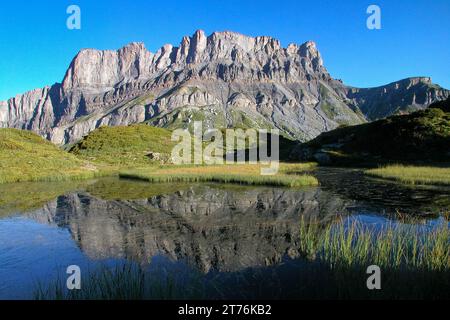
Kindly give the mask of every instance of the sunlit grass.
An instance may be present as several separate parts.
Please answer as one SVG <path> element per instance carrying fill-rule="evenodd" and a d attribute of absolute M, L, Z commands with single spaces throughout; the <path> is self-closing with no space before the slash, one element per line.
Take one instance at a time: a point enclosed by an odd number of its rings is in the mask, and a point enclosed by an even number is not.
<path fill-rule="evenodd" d="M 163 129 L 150 127 L 146 125 L 136 125 L 127 127 L 99 128 L 73 147 L 71 153 L 64 151 L 41 137 L 29 131 L 13 129 L 0 129 L 0 183 L 27 182 L 58 182 L 72 180 L 83 180 L 101 176 L 116 175 L 120 169 L 141 166 L 151 166 L 156 164 L 147 155 L 151 152 L 158 152 L 165 157 L 171 151 L 170 132 Z"/>
<path fill-rule="evenodd" d="M 84 179 L 93 177 L 99 174 L 97 168 L 84 161 L 77 158 L 73 155 L 63 151 L 48 141 L 29 131 L 10 129 L 0 129 L 0 183 L 32 181 L 62 181 L 74 179 Z"/>
<path fill-rule="evenodd" d="M 164 129 L 141 125 L 110 127 L 101 127 L 95 130 L 71 147 L 69 152 L 60 149 L 48 141 L 29 131 L 12 129 L 0 129 L 0 183 L 17 182 L 41 181 L 48 182 L 87 179 L 100 176 L 117 175 L 120 170 L 131 170 L 137 168 L 145 168 L 132 171 L 127 171 L 122 175 L 131 178 L 145 178 L 154 182 L 209 182 L 223 182 L 249 184 L 266 184 L 278 186 L 291 186 L 318 185 L 317 181 L 314 177 L 298 174 L 313 168 L 314 164 L 303 164 L 281 165 L 280 174 L 273 176 L 261 176 L 260 172 L 261 166 L 253 165 L 211 166 L 169 166 L 161 167 L 162 163 L 170 163 L 170 154 L 174 144 L 171 140 L 171 132 Z"/>
<path fill-rule="evenodd" d="M 280 164 L 279 172 L 275 175 L 262 175 L 260 170 L 266 166 L 259 164 L 246 164 L 187 166 L 161 166 L 157 168 L 148 168 L 129 170 L 120 173 L 120 177 L 125 178 L 142 180 L 154 183 L 171 182 L 206 182 L 229 183 L 252 185 L 264 185 L 293 187 L 310 186 L 318 185 L 318 181 L 315 177 L 305 174 L 306 171 L 312 170 L 316 165 L 312 163 L 306 163 L 302 164 Z"/>
<path fill-rule="evenodd" d="M 397 181 L 409 184 L 425 184 L 446 185 L 450 185 L 450 167 L 443 167 L 417 166 L 394 165 L 390 165 L 388 166 L 367 170 L 366 174 L 373 176 Z"/>
<path fill-rule="evenodd" d="M 148 157 L 149 152 L 158 153 L 167 161 L 169 160 L 171 151 L 175 144 L 171 140 L 171 131 L 143 124 L 126 126 L 101 127 L 93 131 L 76 144 L 70 148 L 70 152 L 81 159 L 89 161 L 102 167 L 107 166 L 115 168 L 122 168 L 152 165 L 156 163 L 159 164 Z"/>

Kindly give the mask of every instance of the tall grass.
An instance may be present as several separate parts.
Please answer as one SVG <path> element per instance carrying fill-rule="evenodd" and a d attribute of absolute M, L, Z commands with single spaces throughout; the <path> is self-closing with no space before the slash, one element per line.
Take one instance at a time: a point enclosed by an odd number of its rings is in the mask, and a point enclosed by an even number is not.
<path fill-rule="evenodd" d="M 301 276 L 305 290 L 301 293 L 308 297 L 349 298 L 406 299 L 431 298 L 436 299 L 449 297 L 450 275 L 450 233 L 448 223 L 443 223 L 429 230 L 425 230 L 413 225 L 397 225 L 389 224 L 377 229 L 371 228 L 358 222 L 342 223 L 325 226 L 314 222 L 302 220 L 300 226 L 300 251 L 303 255 L 314 267 L 309 268 L 310 276 Z M 369 291 L 365 285 L 366 270 L 369 265 L 376 265 L 380 267 L 382 280 L 382 290 Z M 324 286 L 319 290 L 310 292 L 312 286 Z"/>
<path fill-rule="evenodd" d="M 167 274 L 164 270 L 158 270 L 156 273 L 148 274 L 143 266 L 130 262 L 125 263 L 114 267 L 102 266 L 81 279 L 81 290 L 67 290 L 66 285 L 59 276 L 52 284 L 46 286 L 38 282 L 33 294 L 35 300 L 132 300 L 151 299 L 166 300 L 171 299 L 206 298 L 203 288 L 203 284 L 195 273 L 185 279 L 172 275 Z"/>
<path fill-rule="evenodd" d="M 450 271 L 450 233 L 448 224 L 443 224 L 428 231 L 420 231 L 413 226 L 399 225 L 387 225 L 378 230 L 372 229 L 358 222 L 351 222 L 348 226 L 344 223 L 335 224 L 325 227 L 313 222 L 307 222 L 302 219 L 300 226 L 300 249 L 307 257 L 320 260 L 332 265 L 351 266 L 375 264 L 383 268 L 410 268 L 418 270 L 439 271 L 445 270 Z"/>
<path fill-rule="evenodd" d="M 278 174 L 271 176 L 267 176 L 261 175 L 261 165 L 241 164 L 235 164 L 231 165 L 201 166 L 165 166 L 153 169 L 146 168 L 124 171 L 120 173 L 120 177 L 125 178 L 142 180 L 154 183 L 173 182 L 207 182 L 232 183 L 250 185 L 259 185 L 282 186 L 292 187 L 313 186 L 318 185 L 318 181 L 315 177 L 300 173 L 313 168 L 313 164 L 283 164 Z"/>
<path fill-rule="evenodd" d="M 369 175 L 397 181 L 409 184 L 425 184 L 446 185 L 450 185 L 450 168 L 423 166 L 407 166 L 397 164 L 399 165 L 391 165 L 374 169 L 367 170 L 365 173 Z"/>
<path fill-rule="evenodd" d="M 35 291 L 35 298 L 40 299 L 217 299 L 223 298 L 270 299 L 361 299 L 365 298 L 388 299 L 449 298 L 450 272 L 450 234 L 448 224 L 442 224 L 430 230 L 418 230 L 413 227 L 387 225 L 379 229 L 372 229 L 357 222 L 348 223 L 340 222 L 325 226 L 317 222 L 300 220 L 300 237 L 295 239 L 296 249 L 303 258 L 286 273 L 287 265 L 248 269 L 241 272 L 224 274 L 210 278 L 193 271 L 187 273 L 192 276 L 183 280 L 174 273 L 147 274 L 139 265 L 129 264 L 111 269 L 105 268 L 93 273 L 82 281 L 82 290 L 78 291 L 68 292 L 59 280 L 47 286 L 39 285 Z M 369 291 L 366 286 L 367 275 L 366 270 L 368 266 L 375 264 L 381 268 L 382 290 Z"/>

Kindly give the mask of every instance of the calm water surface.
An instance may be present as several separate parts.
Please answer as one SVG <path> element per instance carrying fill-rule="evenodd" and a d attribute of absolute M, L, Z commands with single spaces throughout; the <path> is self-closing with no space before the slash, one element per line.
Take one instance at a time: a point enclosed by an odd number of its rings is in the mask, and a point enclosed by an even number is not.
<path fill-rule="evenodd" d="M 343 216 L 377 227 L 387 223 L 413 224 L 422 229 L 447 220 L 450 205 L 449 188 L 413 188 L 365 177 L 357 170 L 328 168 L 318 170 L 315 174 L 322 183 L 318 188 L 289 189 L 285 188 L 229 186 L 214 184 L 191 185 L 181 184 L 151 184 L 108 178 L 93 181 L 60 183 L 27 183 L 0 186 L 0 299 L 31 299 L 37 283 L 45 284 L 64 274 L 67 265 L 79 265 L 82 270 L 94 270 L 97 265 L 113 265 L 133 260 L 147 267 L 149 272 L 160 270 L 178 275 L 189 274 L 195 270 L 205 277 L 217 277 L 244 272 L 279 269 L 281 273 L 300 262 L 298 248 L 299 221 L 302 217 L 318 219 L 325 224 L 334 222 Z"/>

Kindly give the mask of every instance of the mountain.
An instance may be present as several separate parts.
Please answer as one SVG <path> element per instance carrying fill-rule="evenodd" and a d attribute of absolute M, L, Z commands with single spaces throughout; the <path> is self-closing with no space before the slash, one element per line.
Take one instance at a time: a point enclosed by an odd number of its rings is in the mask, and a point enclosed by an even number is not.
<path fill-rule="evenodd" d="M 318 161 L 323 164 L 354 165 L 377 165 L 390 162 L 422 163 L 439 162 L 450 162 L 450 97 L 446 100 L 433 103 L 425 110 L 421 110 L 405 115 L 397 115 L 369 123 L 353 126 L 340 128 L 323 133 L 316 138 L 306 143 L 300 144 L 292 150 L 291 156 L 296 159 Z"/>
<path fill-rule="evenodd" d="M 450 91 L 431 84 L 430 78 L 413 78 L 400 81 L 380 88 L 362 89 L 347 87 L 339 80 L 333 79 L 325 68 L 320 54 L 314 42 L 309 41 L 301 45 L 291 44 L 284 49 L 278 40 L 270 37 L 252 37 L 230 32 L 217 32 L 207 37 L 202 30 L 197 32 L 191 37 L 184 37 L 179 46 L 165 45 L 155 53 L 148 52 L 142 43 L 132 43 L 116 51 L 103 51 L 88 49 L 80 51 L 69 66 L 62 83 L 28 92 L 0 103 L 0 127 L 9 127 L 32 130 L 57 144 L 74 143 L 99 126 L 126 125 L 145 122 L 152 125 L 169 128 L 190 128 L 194 120 L 203 120 L 206 127 L 238 127 L 279 128 L 285 136 L 305 141 L 341 125 L 352 125 L 412 108 L 424 108 L 431 102 L 448 97 Z"/>
<path fill-rule="evenodd" d="M 449 90 L 444 89 L 437 85 L 432 83 L 430 77 L 416 77 L 402 80 L 380 87 L 363 89 L 353 88 L 349 88 L 347 96 L 352 102 L 359 107 L 366 117 L 370 120 L 375 120 L 387 117 L 391 115 L 408 113 L 422 109 L 434 102 L 444 100 L 449 96 Z"/>

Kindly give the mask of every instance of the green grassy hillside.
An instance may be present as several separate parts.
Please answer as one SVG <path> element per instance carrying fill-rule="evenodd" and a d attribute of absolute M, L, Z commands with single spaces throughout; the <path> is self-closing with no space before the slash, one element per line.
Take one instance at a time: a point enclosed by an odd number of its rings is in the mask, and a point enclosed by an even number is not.
<path fill-rule="evenodd" d="M 137 124 L 139 125 L 110 127 L 101 127 L 92 132 L 72 147 L 69 152 L 81 159 L 89 161 L 98 165 L 103 165 L 119 167 L 130 167 L 148 165 L 161 162 L 169 159 L 174 144 L 171 140 L 171 132 L 165 129 L 153 127 L 143 124 Z M 152 152 L 158 159 L 148 157 Z"/>
<path fill-rule="evenodd" d="M 79 178 L 93 177 L 97 172 L 96 168 L 85 161 L 76 158 L 75 156 L 61 150 L 51 143 L 32 132 L 14 129 L 0 129 L 0 183 L 28 181 L 55 181 Z"/>
<path fill-rule="evenodd" d="M 394 116 L 370 123 L 355 126 L 339 128 L 322 134 L 315 139 L 300 146 L 296 155 L 304 160 L 317 160 L 327 164 L 372 165 L 395 162 L 408 163 L 450 162 L 450 114 L 448 106 L 450 100 L 432 105 L 426 110 L 415 112 L 408 115 Z"/>

